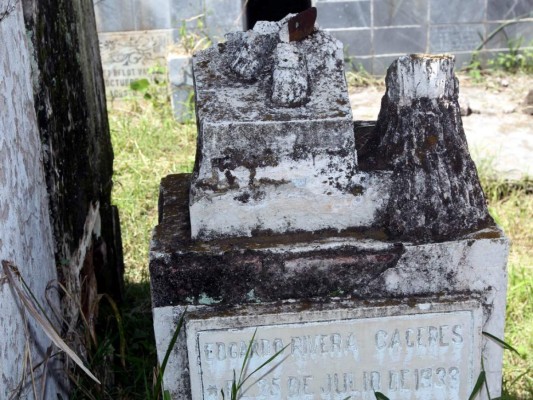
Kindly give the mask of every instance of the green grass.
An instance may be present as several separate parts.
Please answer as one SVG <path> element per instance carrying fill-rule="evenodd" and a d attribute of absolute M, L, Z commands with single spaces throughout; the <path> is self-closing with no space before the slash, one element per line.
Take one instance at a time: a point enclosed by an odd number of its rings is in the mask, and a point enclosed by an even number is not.
<path fill-rule="evenodd" d="M 178 124 L 172 117 L 169 104 L 158 105 L 154 102 L 129 101 L 113 104 L 109 114 L 115 158 L 113 202 L 120 208 L 126 269 L 125 277 L 127 298 L 122 307 L 123 321 L 127 344 L 125 367 L 116 362 L 118 351 L 116 322 L 111 312 L 99 323 L 103 339 L 92 357 L 93 367 L 101 375 L 109 368 L 115 371 L 115 380 L 106 392 L 91 394 L 98 399 L 148 399 L 153 392 L 156 361 L 151 317 L 148 268 L 148 250 L 151 233 L 157 222 L 158 187 L 161 178 L 172 173 L 191 171 L 194 164 L 196 124 Z M 489 168 L 484 165 L 479 170 L 490 204 L 490 212 L 513 242 L 509 263 L 509 279 L 506 340 L 522 353 L 523 358 L 506 351 L 504 380 L 506 399 L 522 400 L 533 398 L 532 368 L 533 346 L 533 311 L 531 303 L 533 283 L 533 245 L 531 237 L 533 230 L 533 196 L 530 183 L 524 181 L 512 185 L 492 176 Z M 80 391 L 78 398 L 86 398 Z M 114 353 L 115 361 L 110 360 Z"/>
<path fill-rule="evenodd" d="M 161 107 L 156 107 L 150 102 L 132 100 L 131 102 L 122 102 L 115 105 L 109 115 L 112 139 L 115 156 L 113 202 L 119 206 L 121 219 L 126 270 L 126 281 L 137 283 L 147 282 L 148 278 L 147 264 L 148 256 L 148 246 L 152 230 L 157 222 L 157 204 L 160 179 L 169 174 L 191 171 L 194 163 L 196 140 L 196 127 L 194 123 L 180 124 L 174 120 L 168 103 Z"/>
<path fill-rule="evenodd" d="M 522 357 L 506 350 L 504 361 L 505 381 L 505 388 L 511 399 L 533 399 L 533 304 L 531 300 L 533 296 L 533 243 L 532 239 L 533 225 L 533 203 L 532 182 L 528 181 L 515 186 L 512 191 L 500 183 L 492 187 L 490 207 L 490 213 L 510 238 L 512 242 L 508 266 L 507 318 L 506 324 L 505 341 L 511 344 L 521 353 Z M 502 197 L 502 188 L 505 193 Z"/>
<path fill-rule="evenodd" d="M 160 104 L 156 101 L 136 100 L 117 102 L 110 107 L 109 119 L 115 156 L 114 171 L 113 203 L 119 206 L 121 222 L 125 268 L 126 298 L 121 307 L 123 330 L 126 334 L 126 354 L 123 366 L 119 359 L 119 331 L 114 314 L 104 302 L 101 307 L 98 330 L 100 339 L 97 347 L 92 349 L 89 354 L 92 370 L 107 384 L 103 391 L 94 390 L 83 376 L 79 375 L 78 389 L 72 399 L 152 399 L 157 373 L 157 363 L 151 310 L 148 267 L 148 255 L 151 232 L 157 223 L 157 209 L 159 181 L 168 174 L 191 171 L 194 163 L 196 140 L 196 128 L 194 123 L 180 124 L 175 121 L 168 103 Z"/>

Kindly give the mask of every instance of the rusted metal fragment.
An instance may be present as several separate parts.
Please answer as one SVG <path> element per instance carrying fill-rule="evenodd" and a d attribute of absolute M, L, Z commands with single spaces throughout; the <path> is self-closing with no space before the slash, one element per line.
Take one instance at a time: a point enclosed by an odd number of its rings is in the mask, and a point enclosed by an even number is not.
<path fill-rule="evenodd" d="M 317 18 L 317 11 L 316 7 L 311 7 L 306 10 L 298 14 L 289 20 L 288 24 L 289 32 L 289 41 L 299 41 L 305 38 L 311 34 L 314 30 L 315 23 Z"/>

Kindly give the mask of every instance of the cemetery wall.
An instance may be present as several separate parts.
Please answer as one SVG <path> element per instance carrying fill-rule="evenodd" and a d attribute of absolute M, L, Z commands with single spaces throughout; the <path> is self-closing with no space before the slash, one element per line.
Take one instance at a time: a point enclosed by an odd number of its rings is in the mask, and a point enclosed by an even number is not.
<path fill-rule="evenodd" d="M 533 23 L 531 19 L 533 0 L 473 0 L 466 2 L 459 0 L 442 1 L 438 0 L 313 0 L 312 4 L 318 8 L 318 24 L 344 43 L 346 55 L 353 59 L 349 68 L 362 68 L 375 74 L 384 74 L 391 62 L 399 56 L 411 53 L 452 53 L 457 56 L 457 68 L 471 61 L 473 51 L 483 44 L 482 59 L 507 49 L 510 39 L 523 38 L 522 46 L 530 46 L 533 39 Z M 189 33 L 197 30 L 201 19 L 203 34 L 214 40 L 220 39 L 227 32 L 246 28 L 246 19 L 242 0 L 102 0 L 95 2 L 98 29 L 101 42 L 108 94 L 118 97 L 125 95 L 130 81 L 146 75 L 146 70 L 156 64 L 165 65 L 169 45 L 184 38 L 180 28 L 184 23 Z M 139 39 L 130 44 L 130 37 L 142 37 L 143 46 L 138 46 Z M 516 19 L 525 17 L 529 14 L 530 19 L 519 22 L 510 22 Z M 160 36 L 166 35 L 167 46 L 161 42 Z"/>
<path fill-rule="evenodd" d="M 524 37 L 524 46 L 533 40 L 533 21 L 514 23 L 502 29 L 489 38 L 496 30 L 513 19 L 526 16 L 533 8 L 533 0 L 502 1 L 498 0 L 447 1 L 433 0 L 355 0 L 345 1 L 315 0 L 319 15 L 319 24 L 328 30 L 344 43 L 347 54 L 353 58 L 353 64 L 360 64 L 368 71 L 378 74 L 383 74 L 394 59 L 404 54 L 415 53 L 453 53 L 456 57 L 458 68 L 470 62 L 473 52 L 479 47 L 483 47 L 485 57 L 495 52 L 508 50 L 508 39 Z"/>

